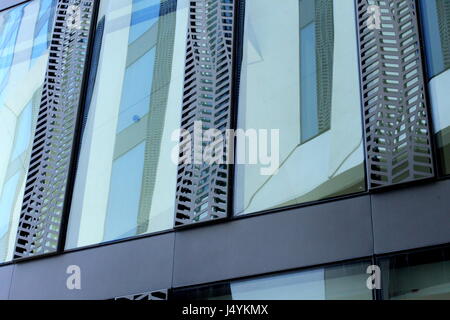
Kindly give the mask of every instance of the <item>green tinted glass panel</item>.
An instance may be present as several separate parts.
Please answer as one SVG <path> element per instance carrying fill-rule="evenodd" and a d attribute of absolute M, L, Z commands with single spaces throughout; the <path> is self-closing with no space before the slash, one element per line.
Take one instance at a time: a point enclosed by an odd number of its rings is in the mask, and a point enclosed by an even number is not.
<path fill-rule="evenodd" d="M 382 272 L 382 293 L 383 299 L 390 300 L 450 300 L 450 248 L 427 250 L 419 252 L 401 254 L 387 258 L 381 259 L 380 264 Z"/>

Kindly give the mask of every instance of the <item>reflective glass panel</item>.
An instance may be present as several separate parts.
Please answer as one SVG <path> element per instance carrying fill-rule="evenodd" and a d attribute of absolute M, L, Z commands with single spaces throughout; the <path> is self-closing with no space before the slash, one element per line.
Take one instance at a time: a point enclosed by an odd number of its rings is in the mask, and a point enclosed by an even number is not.
<path fill-rule="evenodd" d="M 380 264 L 382 272 L 382 291 L 383 299 L 400 300 L 450 300 L 450 248 L 441 249 L 427 250 L 420 252 L 400 254 L 389 258 L 385 258 L 381 260 Z"/>
<path fill-rule="evenodd" d="M 238 128 L 245 130 L 245 138 L 237 138 L 235 190 L 235 214 L 244 214 L 365 191 L 365 177 L 356 26 L 354 0 L 246 0 L 243 52 L 238 111 Z"/>
<path fill-rule="evenodd" d="M 39 109 L 42 90 L 48 57 L 48 49 L 55 10 L 56 0 L 35 0 L 12 8 L 8 10 L 0 12 L 0 122 L 0 186 L 0 263 L 12 259 L 23 196 L 34 132 L 34 127 Z"/>
<path fill-rule="evenodd" d="M 252 278 L 244 280 L 205 286 L 196 288 L 179 290 L 174 292 L 174 298 L 182 300 L 372 300 L 372 291 L 367 288 L 366 283 L 368 276 L 365 271 L 370 264 L 370 261 L 357 263 L 340 265 L 294 272 L 283 273 L 267 276 Z"/>
<path fill-rule="evenodd" d="M 109 241 L 172 228 L 174 211 L 177 171 L 177 164 L 171 160 L 172 148 L 177 144 L 171 140 L 173 131 L 179 128 L 181 115 L 187 18 L 187 0 L 105 0 L 100 3 L 99 13 L 85 114 L 84 126 L 67 236 L 66 247 L 71 248 Z"/>
<path fill-rule="evenodd" d="M 450 96 L 447 91 L 450 85 L 450 1 L 446 0 L 420 0 L 420 9 L 426 57 L 428 78 L 429 78 L 428 89 L 429 97 L 431 102 L 434 130 L 436 137 L 441 174 L 447 175 L 450 174 Z"/>

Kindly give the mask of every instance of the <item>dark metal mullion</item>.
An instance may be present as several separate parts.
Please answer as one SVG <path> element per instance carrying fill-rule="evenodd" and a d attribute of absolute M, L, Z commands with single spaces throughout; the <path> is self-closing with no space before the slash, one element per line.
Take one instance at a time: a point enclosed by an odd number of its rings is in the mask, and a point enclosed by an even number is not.
<path fill-rule="evenodd" d="M 360 106 L 361 126 L 361 130 L 363 143 L 364 163 L 365 177 L 364 175 L 366 192 L 369 192 L 370 188 L 369 181 L 369 176 L 370 172 L 369 163 L 367 159 L 367 142 L 365 126 L 365 118 L 364 114 L 365 110 L 364 105 L 363 89 L 362 68 L 361 62 L 362 58 L 361 46 L 359 34 L 359 21 L 358 17 L 359 11 L 358 7 L 359 3 L 359 0 L 354 0 L 355 20 L 354 22 L 356 27 L 355 29 L 358 47 L 357 45 L 357 53 L 358 59 L 357 63 L 359 74 L 359 86 Z"/>
<path fill-rule="evenodd" d="M 9 4 L 4 5 L 1 7 L 0 8 L 0 12 L 8 10 L 23 4 L 27 2 L 30 2 L 34 0 L 11 0 Z M 13 3 L 14 2 L 16 3 Z"/>
<path fill-rule="evenodd" d="M 246 0 L 239 1 L 236 1 L 234 9 L 234 22 L 233 39 L 234 43 L 233 52 L 233 61 L 231 97 L 230 126 L 230 129 L 234 130 L 238 129 L 238 116 L 240 85 L 242 65 L 243 56 L 245 21 L 245 12 Z M 229 143 L 228 147 L 233 150 L 227 150 L 228 155 L 232 154 L 232 163 L 228 164 L 229 168 L 227 212 L 227 218 L 232 219 L 234 215 L 234 201 L 236 166 L 236 137 L 234 134 L 232 138 L 228 140 Z M 227 157 L 228 161 L 229 161 L 231 157 Z"/>
<path fill-rule="evenodd" d="M 78 159 L 81 148 L 82 134 L 85 104 L 89 88 L 89 78 L 93 53 L 95 37 L 97 27 L 99 6 L 100 0 L 94 0 L 90 31 L 88 40 L 87 53 L 83 73 L 83 79 L 76 122 L 74 132 L 70 161 L 66 186 L 66 191 L 64 197 L 63 209 L 61 218 L 60 229 L 57 248 L 57 252 L 59 253 L 63 252 L 65 247 L 68 224 L 72 201 L 78 164 Z"/>

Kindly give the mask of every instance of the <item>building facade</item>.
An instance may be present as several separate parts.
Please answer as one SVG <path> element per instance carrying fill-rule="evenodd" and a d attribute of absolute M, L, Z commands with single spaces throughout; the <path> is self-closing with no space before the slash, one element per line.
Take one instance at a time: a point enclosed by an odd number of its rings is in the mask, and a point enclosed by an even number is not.
<path fill-rule="evenodd" d="M 257 299 L 377 299 L 450 299 L 450 93 L 446 86 L 450 84 L 450 0 L 2 0 L 0 8 L 0 299 Z"/>

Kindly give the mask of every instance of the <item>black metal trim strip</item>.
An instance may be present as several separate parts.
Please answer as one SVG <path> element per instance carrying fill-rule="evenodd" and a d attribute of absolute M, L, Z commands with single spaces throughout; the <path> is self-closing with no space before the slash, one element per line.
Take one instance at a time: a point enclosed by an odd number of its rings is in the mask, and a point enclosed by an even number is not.
<path fill-rule="evenodd" d="M 2 3 L 0 3 L 0 12 L 3 11 L 7 10 L 22 4 L 33 1 L 34 0 L 2 0 Z"/>
<path fill-rule="evenodd" d="M 69 219 L 76 176 L 78 165 L 78 159 L 81 146 L 82 133 L 84 124 L 84 118 L 87 98 L 89 91 L 91 63 L 94 52 L 95 36 L 97 28 L 98 13 L 100 0 L 94 0 L 92 11 L 91 26 L 88 41 L 86 58 L 83 73 L 83 78 L 81 91 L 78 108 L 78 112 L 74 131 L 74 135 L 72 144 L 71 157 L 68 172 L 66 192 L 64 198 L 64 203 L 60 228 L 57 251 L 59 252 L 63 252 L 65 247 L 67 231 Z"/>

